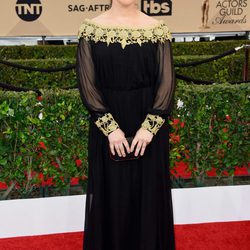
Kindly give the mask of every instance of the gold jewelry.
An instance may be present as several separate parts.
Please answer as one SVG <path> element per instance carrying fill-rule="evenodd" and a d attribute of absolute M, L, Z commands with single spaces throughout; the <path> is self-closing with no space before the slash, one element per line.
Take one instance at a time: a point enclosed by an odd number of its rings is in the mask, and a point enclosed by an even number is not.
<path fill-rule="evenodd" d="M 163 42 L 166 40 L 172 40 L 172 36 L 167 26 L 162 19 L 156 24 L 152 25 L 142 28 L 137 28 L 129 26 L 102 25 L 92 20 L 86 18 L 82 24 L 79 29 L 78 34 L 78 40 L 82 37 L 87 41 L 92 40 L 96 42 L 100 41 L 105 42 L 109 45 L 110 43 L 119 42 L 123 49 L 129 44 L 139 44 L 140 46 L 145 42 L 152 41 L 154 44 L 158 41 Z"/>
<path fill-rule="evenodd" d="M 164 124 L 165 120 L 166 119 L 164 119 L 160 116 L 159 115 L 147 114 L 146 118 L 145 119 L 141 125 L 142 128 L 146 129 L 155 135 L 156 135 L 156 134 L 162 125 Z"/>
<path fill-rule="evenodd" d="M 95 122 L 95 123 L 99 129 L 103 132 L 105 136 L 107 136 L 112 132 L 118 128 L 119 128 L 119 126 L 117 122 L 114 119 L 111 113 L 105 113 L 103 116 L 99 117 L 98 118 Z"/>

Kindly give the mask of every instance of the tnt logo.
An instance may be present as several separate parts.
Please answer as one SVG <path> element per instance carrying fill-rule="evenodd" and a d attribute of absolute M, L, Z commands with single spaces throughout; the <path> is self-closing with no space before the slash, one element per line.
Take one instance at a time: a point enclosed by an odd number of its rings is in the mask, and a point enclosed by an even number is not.
<path fill-rule="evenodd" d="M 150 15 L 151 16 L 168 15 L 172 15 L 172 0 L 142 0 L 141 4 L 142 8 L 142 11 L 146 14 Z"/>
<path fill-rule="evenodd" d="M 18 0 L 16 4 L 16 12 L 19 17 L 23 20 L 26 21 L 34 21 L 39 18 L 42 12 L 42 5 L 40 1 L 41 0 Z"/>

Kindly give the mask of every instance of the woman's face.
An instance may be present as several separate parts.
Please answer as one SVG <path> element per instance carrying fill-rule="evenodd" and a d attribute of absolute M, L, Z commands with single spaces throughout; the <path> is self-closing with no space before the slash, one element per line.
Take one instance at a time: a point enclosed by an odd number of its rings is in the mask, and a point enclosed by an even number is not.
<path fill-rule="evenodd" d="M 119 4 L 124 6 L 128 6 L 132 4 L 132 5 L 137 3 L 137 0 L 113 0 L 113 3 L 117 2 Z"/>

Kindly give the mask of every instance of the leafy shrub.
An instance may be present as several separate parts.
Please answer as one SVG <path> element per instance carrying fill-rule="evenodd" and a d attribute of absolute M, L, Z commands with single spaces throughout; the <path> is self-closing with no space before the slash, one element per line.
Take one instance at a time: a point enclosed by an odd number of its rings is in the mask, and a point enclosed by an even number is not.
<path fill-rule="evenodd" d="M 87 169 L 88 121 L 89 113 L 82 104 L 78 90 L 61 90 L 56 88 L 52 90 L 43 89 L 42 100 L 38 100 L 33 92 L 16 92 L 0 91 L 0 182 L 5 182 L 9 188 L 8 193 L 18 191 L 20 197 L 28 197 L 35 187 L 46 185 L 47 178 L 53 178 L 53 182 L 63 194 L 67 194 L 72 178 L 79 177 L 82 185 L 86 184 Z M 170 149 L 171 169 L 174 169 L 177 162 L 184 161 L 188 163 L 194 182 L 198 185 L 202 185 L 207 172 L 214 167 L 220 178 L 225 171 L 233 177 L 235 165 L 242 166 L 247 164 L 249 148 L 247 142 L 248 133 L 249 101 L 249 84 L 239 84 L 235 85 L 225 84 L 205 86 L 189 85 L 178 81 L 175 100 L 176 104 L 170 122 L 172 130 L 170 134 L 171 150 Z"/>
<path fill-rule="evenodd" d="M 1 76 L 0 81 L 13 84 L 13 85 L 31 88 L 53 88 L 57 87 L 61 88 L 67 86 L 74 86 L 77 84 L 75 71 L 73 70 L 63 72 L 49 73 L 31 72 L 10 67 L 4 65 L 0 65 L 0 74 Z M 230 55 L 219 60 L 204 64 L 194 67 L 176 68 L 176 72 L 193 78 L 207 80 L 213 80 L 217 82 L 239 81 L 242 80 L 243 72 L 244 57 L 241 55 Z M 75 59 L 46 59 L 44 60 L 32 59 L 30 60 L 9 60 L 22 65 L 24 65 L 41 68 L 47 68 L 60 67 L 75 63 Z M 177 64 L 200 60 L 210 57 L 208 56 L 196 56 L 175 56 L 174 63 Z"/>

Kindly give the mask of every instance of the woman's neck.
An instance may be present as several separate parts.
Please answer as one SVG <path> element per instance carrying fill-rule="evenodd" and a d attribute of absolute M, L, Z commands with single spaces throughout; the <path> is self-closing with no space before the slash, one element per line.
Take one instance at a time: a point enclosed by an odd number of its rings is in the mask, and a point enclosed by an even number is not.
<path fill-rule="evenodd" d="M 133 19 L 139 17 L 140 12 L 138 9 L 136 4 L 135 3 L 128 5 L 121 5 L 121 4 L 117 2 L 113 2 L 112 5 L 112 6 L 108 11 L 111 17 L 112 16 L 114 19 L 119 20 L 125 20 L 133 18 Z"/>

